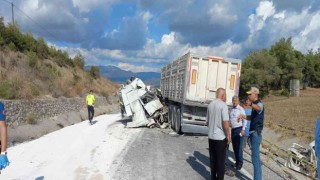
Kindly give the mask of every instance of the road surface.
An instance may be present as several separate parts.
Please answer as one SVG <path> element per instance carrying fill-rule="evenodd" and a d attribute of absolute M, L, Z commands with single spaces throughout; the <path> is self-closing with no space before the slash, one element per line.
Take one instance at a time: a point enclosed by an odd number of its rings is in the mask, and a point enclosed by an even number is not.
<path fill-rule="evenodd" d="M 62 129 L 46 135 L 38 139 L 13 146 L 8 149 L 8 157 L 11 163 L 6 169 L 1 172 L 0 179 L 11 180 L 11 179 L 34 180 L 55 180 L 60 179 L 73 180 L 108 180 L 112 179 L 117 180 L 175 180 L 179 179 L 188 180 L 206 180 L 210 179 L 210 175 L 208 149 L 208 140 L 206 136 L 186 135 L 180 135 L 172 134 L 172 129 L 124 128 L 129 119 L 121 119 L 120 114 L 113 114 L 99 116 L 94 118 L 94 125 L 89 125 L 88 120 Z M 231 167 L 227 168 L 235 174 L 231 176 L 225 176 L 225 179 L 252 179 L 253 171 L 250 156 L 244 152 L 244 165 L 241 171 L 237 171 Z M 264 179 L 278 180 L 283 178 L 276 173 L 263 165 L 263 175 Z M 227 164 L 230 165 L 233 161 L 233 155 L 231 147 L 230 149 Z"/>

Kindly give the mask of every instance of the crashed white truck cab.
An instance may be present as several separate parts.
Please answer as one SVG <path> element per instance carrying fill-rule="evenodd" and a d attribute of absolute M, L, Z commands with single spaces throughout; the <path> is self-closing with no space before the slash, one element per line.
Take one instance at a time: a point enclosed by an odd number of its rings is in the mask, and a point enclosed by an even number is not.
<path fill-rule="evenodd" d="M 238 95 L 239 90 L 241 66 L 241 59 L 226 58 L 214 56 L 193 54 L 189 52 L 163 67 L 161 71 L 161 84 L 160 86 L 162 94 L 168 103 L 169 108 L 168 119 L 171 126 L 176 132 L 208 134 L 208 129 L 205 125 L 207 107 L 210 102 L 216 98 L 216 90 L 219 88 L 225 88 L 227 95 L 227 104 L 231 105 L 233 96 Z"/>
<path fill-rule="evenodd" d="M 121 108 L 121 112 L 127 115 L 132 117 L 132 122 L 127 123 L 127 127 L 139 127 L 146 126 L 151 127 L 156 124 L 161 125 L 168 120 L 166 120 L 167 114 L 167 107 L 163 105 L 158 96 L 159 95 L 156 90 L 151 92 L 146 86 L 141 79 L 132 77 L 128 80 L 127 85 L 125 85 L 119 90 L 118 94 Z"/>

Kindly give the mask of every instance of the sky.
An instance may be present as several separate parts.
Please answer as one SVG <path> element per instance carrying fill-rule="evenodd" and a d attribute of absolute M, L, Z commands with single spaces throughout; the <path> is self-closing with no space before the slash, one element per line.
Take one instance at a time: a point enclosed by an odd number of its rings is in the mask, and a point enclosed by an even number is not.
<path fill-rule="evenodd" d="M 311 49 L 316 50 L 320 47 L 320 0 L 268 0 L 264 1 L 258 0 L 181 0 L 177 1 L 169 0 L 77 0 L 11 0 L 15 6 L 14 11 L 15 20 L 23 32 L 31 32 L 36 36 L 42 36 L 49 44 L 66 51 L 73 57 L 79 52 L 85 57 L 86 65 L 112 65 L 135 72 L 159 72 L 163 66 L 188 52 L 205 55 L 210 55 L 243 59 L 252 51 L 268 48 L 282 38 L 292 38 L 292 43 L 294 48 L 304 53 Z M 11 6 L 8 0 L 0 0 L 0 16 L 4 16 L 5 22 L 11 22 Z"/>

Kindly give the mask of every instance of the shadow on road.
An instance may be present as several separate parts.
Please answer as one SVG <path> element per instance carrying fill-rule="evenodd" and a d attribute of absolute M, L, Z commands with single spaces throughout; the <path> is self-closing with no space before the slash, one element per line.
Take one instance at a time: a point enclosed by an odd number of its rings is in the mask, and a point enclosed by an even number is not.
<path fill-rule="evenodd" d="M 189 165 L 199 174 L 206 180 L 210 180 L 211 176 L 210 175 L 210 171 L 207 170 L 208 169 L 210 170 L 210 161 L 209 157 L 205 155 L 198 151 L 194 151 L 193 156 L 189 156 L 187 160 L 186 160 Z M 229 176 L 229 177 L 233 177 L 234 175 L 237 179 L 244 180 L 250 180 L 250 178 L 238 171 L 230 165 L 234 164 L 228 158 L 228 156 L 233 156 L 233 152 L 229 150 L 227 150 L 227 155 L 225 165 L 226 163 L 226 171 L 231 171 L 233 175 Z M 228 175 L 224 175 L 226 176 L 228 177 Z"/>
<path fill-rule="evenodd" d="M 205 164 L 204 166 L 200 159 L 196 159 L 198 158 L 191 156 L 189 156 L 187 160 L 186 160 L 189 165 L 198 173 L 206 180 L 210 180 L 210 172 L 207 170 Z M 195 157 L 195 154 L 197 152 L 198 155 L 201 154 L 201 158 L 205 155 L 202 154 L 197 151 L 196 151 L 194 154 Z M 207 158 L 205 158 L 209 160 L 205 160 L 206 161 L 210 160 L 209 159 L 208 156 Z M 205 159 L 202 159 L 203 160 Z"/>

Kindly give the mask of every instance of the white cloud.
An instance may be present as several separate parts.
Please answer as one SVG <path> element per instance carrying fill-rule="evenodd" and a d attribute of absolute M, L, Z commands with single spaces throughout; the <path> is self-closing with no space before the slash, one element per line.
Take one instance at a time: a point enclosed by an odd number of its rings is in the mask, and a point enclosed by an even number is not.
<path fill-rule="evenodd" d="M 122 69 L 129 71 L 136 72 L 159 72 L 160 70 L 160 68 L 157 68 L 147 67 L 143 65 L 138 66 L 126 63 L 118 63 L 118 65 L 117 66 Z"/>
<path fill-rule="evenodd" d="M 228 25 L 234 23 L 237 19 L 237 15 L 233 14 L 232 13 L 229 8 L 230 7 L 226 2 L 228 1 L 221 3 L 222 2 L 214 4 L 208 11 L 209 19 L 210 17 L 210 22 L 211 24 L 215 24 Z"/>
<path fill-rule="evenodd" d="M 307 26 L 299 33 L 299 35 L 293 37 L 293 46 L 301 51 L 305 53 L 309 50 L 314 49 L 312 50 L 317 50 L 320 46 L 319 32 L 320 30 L 320 12 L 313 14 L 307 22 L 308 22 Z"/>
<path fill-rule="evenodd" d="M 146 12 L 145 12 L 142 14 L 143 18 L 144 21 L 147 22 L 152 18 L 152 14 L 148 11 Z"/>
<path fill-rule="evenodd" d="M 109 1 L 101 0 L 72 0 L 74 7 L 78 7 L 81 13 L 82 12 L 88 12 L 93 9 L 95 8 L 102 7 L 106 8 L 111 6 L 113 4 L 117 2 L 119 0 L 107 0 Z"/>
<path fill-rule="evenodd" d="M 275 6 L 274 8 L 273 2 L 269 1 L 261 1 L 258 8 L 256 10 L 256 15 L 262 17 L 263 20 L 265 21 L 267 18 L 272 16 L 273 14 L 274 16 L 275 10 Z"/>

